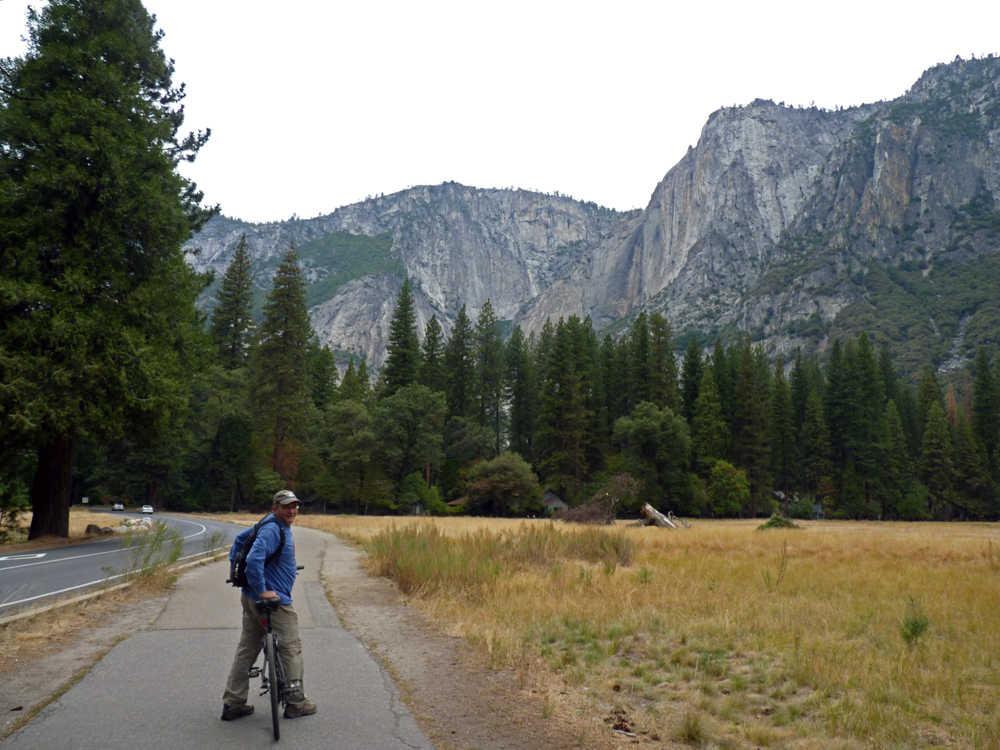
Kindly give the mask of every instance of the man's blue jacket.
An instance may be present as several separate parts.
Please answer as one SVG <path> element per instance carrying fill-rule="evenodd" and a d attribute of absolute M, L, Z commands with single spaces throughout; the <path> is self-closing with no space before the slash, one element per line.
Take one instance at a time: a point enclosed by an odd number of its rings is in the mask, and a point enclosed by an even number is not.
<path fill-rule="evenodd" d="M 273 514 L 269 514 L 262 525 L 246 560 L 246 573 L 249 586 L 242 589 L 243 593 L 255 600 L 265 591 L 272 590 L 280 596 L 282 604 L 292 604 L 291 593 L 297 574 L 293 539 L 291 529 Z M 244 540 L 252 532 L 253 526 L 238 534 L 230 552 L 230 564 L 234 563 L 237 550 L 241 548 Z M 271 563 L 265 566 L 264 561 L 281 544 L 281 531 L 279 525 L 283 528 L 285 539 L 284 547 Z"/>

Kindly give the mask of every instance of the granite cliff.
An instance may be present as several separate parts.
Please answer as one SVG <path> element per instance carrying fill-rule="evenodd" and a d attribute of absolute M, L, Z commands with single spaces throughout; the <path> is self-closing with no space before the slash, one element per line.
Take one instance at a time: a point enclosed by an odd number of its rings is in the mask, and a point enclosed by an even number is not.
<path fill-rule="evenodd" d="M 620 213 L 564 197 L 517 190 L 479 189 L 453 183 L 412 189 L 351 205 L 319 218 L 257 226 L 219 217 L 189 244 L 202 249 L 192 262 L 200 269 L 222 272 L 244 231 L 264 278 L 277 255 L 293 241 L 303 250 L 303 266 L 312 287 L 311 312 L 319 336 L 332 347 L 364 355 L 375 368 L 381 364 L 394 301 L 405 275 L 413 280 L 420 325 L 436 314 L 447 331 L 463 303 L 473 319 L 488 298 L 500 317 L 537 332 L 548 318 L 589 315 L 598 329 L 618 330 L 641 310 L 663 310 L 681 339 L 694 332 L 704 341 L 742 329 L 777 353 L 822 350 L 835 335 L 852 335 L 862 328 L 899 350 L 916 347 L 912 365 L 964 359 L 977 344 L 997 345 L 1000 295 L 1000 59 L 988 58 L 935 66 L 898 99 L 835 111 L 793 107 L 760 100 L 746 106 L 719 109 L 709 117 L 698 142 L 656 187 L 645 210 Z M 338 267 L 337 252 L 350 239 L 381 238 L 383 247 L 355 248 L 354 253 L 382 264 Z"/>

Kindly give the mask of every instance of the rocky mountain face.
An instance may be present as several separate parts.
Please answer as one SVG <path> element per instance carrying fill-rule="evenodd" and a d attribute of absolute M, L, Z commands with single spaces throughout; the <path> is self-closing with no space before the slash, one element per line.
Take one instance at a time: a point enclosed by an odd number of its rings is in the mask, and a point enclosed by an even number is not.
<path fill-rule="evenodd" d="M 417 188 L 355 204 L 314 220 L 250 225 L 219 217 L 189 244 L 202 248 L 194 266 L 222 273 L 242 233 L 263 270 L 292 242 L 314 250 L 302 263 L 316 289 L 336 280 L 336 292 L 312 303 L 311 312 L 319 337 L 334 348 L 363 354 L 374 368 L 381 364 L 394 302 L 405 273 L 413 280 L 420 325 L 436 314 L 447 332 L 462 303 L 473 320 L 488 298 L 500 317 L 537 332 L 548 318 L 590 315 L 596 328 L 615 331 L 641 310 L 663 310 L 681 339 L 694 332 L 703 340 L 745 329 L 777 353 L 822 350 L 835 335 L 850 335 L 861 327 L 898 348 L 927 328 L 927 359 L 940 363 L 944 351 L 964 357 L 960 337 L 971 331 L 995 344 L 999 334 L 989 332 L 991 321 L 1000 319 L 1000 262 L 1000 213 L 1000 59 L 991 58 L 942 64 L 928 71 L 899 99 L 835 111 L 788 107 L 759 99 L 748 106 L 721 109 L 710 115 L 698 142 L 656 187 L 645 210 L 619 213 L 567 198 L 515 190 L 484 190 L 453 184 Z M 392 238 L 387 272 L 374 274 L 334 268 L 321 250 L 323 238 L 338 235 Z M 941 302 L 942 292 L 963 268 L 981 283 L 959 303 Z M 921 322 L 900 327 L 886 311 L 885 299 L 895 300 L 906 315 Z"/>

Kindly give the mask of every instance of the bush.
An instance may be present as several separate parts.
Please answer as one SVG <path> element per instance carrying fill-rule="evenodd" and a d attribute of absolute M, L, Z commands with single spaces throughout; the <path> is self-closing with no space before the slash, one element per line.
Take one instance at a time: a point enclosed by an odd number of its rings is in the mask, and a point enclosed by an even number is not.
<path fill-rule="evenodd" d="M 789 517 L 793 519 L 802 520 L 808 520 L 812 518 L 813 514 L 813 507 L 815 503 L 814 499 L 808 496 L 789 503 Z"/>
<path fill-rule="evenodd" d="M 797 525 L 791 520 L 778 514 L 773 514 L 768 521 L 757 528 L 757 530 L 778 529 L 799 529 L 803 527 Z"/>

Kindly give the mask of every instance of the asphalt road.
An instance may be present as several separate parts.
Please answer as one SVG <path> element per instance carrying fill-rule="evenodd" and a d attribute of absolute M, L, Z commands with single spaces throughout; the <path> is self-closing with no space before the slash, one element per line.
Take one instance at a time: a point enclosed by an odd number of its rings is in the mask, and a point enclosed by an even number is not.
<path fill-rule="evenodd" d="M 178 581 L 163 612 L 149 630 L 135 634 L 113 648 L 80 682 L 39 714 L 32 722 L 0 744 L 3 750 L 50 750 L 57 747 L 78 750 L 132 750 L 136 748 L 203 748 L 243 750 L 273 745 L 268 697 L 258 695 L 258 681 L 251 681 L 250 701 L 256 708 L 254 715 L 232 722 L 221 722 L 222 693 L 239 636 L 239 592 L 224 582 L 229 573 L 226 561 L 194 568 Z M 335 566 L 355 564 L 352 557 L 336 553 L 342 542 L 330 535 L 302 528 L 293 530 L 298 563 L 304 566 L 292 594 L 299 617 L 304 650 L 306 694 L 318 707 L 317 715 L 281 721 L 281 744 L 301 750 L 434 750 L 433 744 L 420 732 L 412 715 L 402 703 L 396 685 L 364 645 L 342 627 L 318 577 L 323 564 L 331 578 L 337 575 Z"/>
<path fill-rule="evenodd" d="M 118 582 L 121 572 L 130 566 L 119 537 L 109 537 L 99 540 L 71 546 L 6 555 L 0 554 L 0 617 L 43 602 Z M 184 540 L 182 557 L 195 556 L 206 550 L 206 541 L 212 540 L 213 531 L 222 535 L 213 546 L 229 547 L 235 537 L 243 527 L 231 524 L 166 515 L 155 514 L 149 518 L 177 527 Z M 127 517 L 140 517 L 140 513 L 121 513 Z"/>

